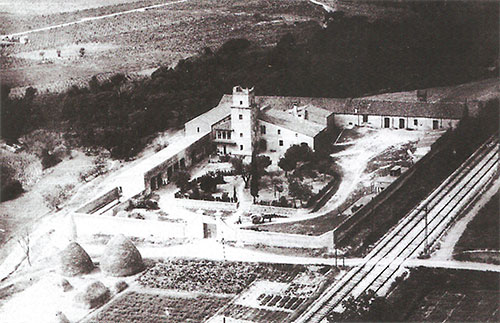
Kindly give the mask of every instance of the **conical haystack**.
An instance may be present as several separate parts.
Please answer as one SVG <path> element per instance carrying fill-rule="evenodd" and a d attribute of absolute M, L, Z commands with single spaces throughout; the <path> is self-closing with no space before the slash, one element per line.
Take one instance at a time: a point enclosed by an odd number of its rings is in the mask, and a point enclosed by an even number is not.
<path fill-rule="evenodd" d="M 141 254 L 139 252 L 133 243 L 126 237 L 120 234 L 112 238 L 108 243 L 101 258 L 101 270 L 112 276 L 129 276 L 137 273 L 143 270 L 144 266 Z"/>
<path fill-rule="evenodd" d="M 75 242 L 71 242 L 60 254 L 60 270 L 62 275 L 69 276 L 75 276 L 90 273 L 94 268 L 93 262 L 90 257 L 87 253 L 79 244 Z"/>

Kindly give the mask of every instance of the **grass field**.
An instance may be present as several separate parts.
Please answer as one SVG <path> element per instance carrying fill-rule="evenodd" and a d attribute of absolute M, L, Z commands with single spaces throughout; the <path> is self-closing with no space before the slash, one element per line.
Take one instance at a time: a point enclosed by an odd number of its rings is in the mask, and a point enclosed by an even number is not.
<path fill-rule="evenodd" d="M 499 286 L 499 277 L 497 273 L 486 272 L 464 271 L 437 269 L 429 269 L 417 268 L 394 294 L 394 298 L 398 297 L 407 298 L 406 304 L 411 306 L 403 309 L 408 311 L 403 320 L 412 321 L 423 321 L 442 322 L 446 321 L 455 322 L 498 322 L 500 317 L 498 300 L 500 295 Z"/>
<path fill-rule="evenodd" d="M 499 192 L 497 192 L 491 199 L 478 213 L 470 223 L 468 224 L 466 229 L 455 246 L 454 253 L 454 258 L 462 260 L 474 260 L 471 257 L 481 261 L 482 257 L 475 257 L 473 256 L 487 250 L 490 251 L 500 251 L 500 241 L 499 222 L 500 218 L 499 207 Z M 470 251 L 480 251 L 476 253 Z"/>
<path fill-rule="evenodd" d="M 380 297 L 368 306 L 354 310 L 348 310 L 341 314 L 332 312 L 328 318 L 330 322 L 348 321 L 367 322 L 379 321 L 390 322 L 498 322 L 500 317 L 499 307 L 500 285 L 500 277 L 497 272 L 429 268 L 419 267 L 411 270 L 407 278 L 396 283 L 393 290 L 387 297 Z"/>
<path fill-rule="evenodd" d="M 194 55 L 206 46 L 215 49 L 229 39 L 243 37 L 263 46 L 275 44 L 283 34 L 289 32 L 301 34 L 318 27 L 318 23 L 323 19 L 323 13 L 321 8 L 304 0 L 280 0 L 271 2 L 262 0 L 240 1 L 226 1 L 205 0 L 201 1 L 189 1 L 113 17 L 83 22 L 54 29 L 28 34 L 29 43 L 25 45 L 17 44 L 3 48 L 0 60 L 2 69 L 2 81 L 16 87 L 33 86 L 40 90 L 59 91 L 73 84 L 85 84 L 90 77 L 96 74 L 126 73 L 137 72 L 174 63 L 180 59 Z M 0 26 L 0 33 L 4 34 L 23 31 L 75 21 L 88 17 L 92 17 L 139 8 L 160 3 L 156 0 L 130 1 L 124 0 L 120 5 L 117 1 L 109 0 L 107 6 L 76 11 L 62 12 L 70 8 L 71 4 L 63 6 L 60 13 L 40 14 L 36 15 L 3 14 L 3 22 Z M 85 4 L 82 0 L 80 8 L 90 7 L 95 0 Z M 81 47 L 85 48 L 85 54 L 81 58 L 78 52 Z M 57 50 L 61 50 L 61 57 L 56 56 Z"/>

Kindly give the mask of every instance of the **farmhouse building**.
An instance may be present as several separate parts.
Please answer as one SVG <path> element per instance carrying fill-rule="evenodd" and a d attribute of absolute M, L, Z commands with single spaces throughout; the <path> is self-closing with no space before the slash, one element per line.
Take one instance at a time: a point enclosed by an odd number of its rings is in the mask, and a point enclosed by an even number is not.
<path fill-rule="evenodd" d="M 254 96 L 254 89 L 246 89 L 235 85 L 232 95 L 224 95 L 216 107 L 186 123 L 185 130 L 188 136 L 210 131 L 212 140 L 219 154 L 250 156 L 255 149 L 264 152 L 276 152 L 282 154 L 292 145 L 305 143 L 314 150 L 319 146 L 330 129 L 357 126 L 367 126 L 377 128 L 388 128 L 412 130 L 431 130 L 455 128 L 460 120 L 467 112 L 467 103 L 459 102 L 426 102 L 425 94 L 420 93 L 416 102 L 388 101 L 358 98 L 353 99 L 264 96 Z"/>
<path fill-rule="evenodd" d="M 134 196 L 151 192 L 170 182 L 174 173 L 179 170 L 190 166 L 215 150 L 220 154 L 227 155 L 251 156 L 254 151 L 282 154 L 291 146 L 297 144 L 306 144 L 314 150 L 321 146 L 326 140 L 331 141 L 328 134 L 331 129 L 358 126 L 366 126 L 378 128 L 389 128 L 413 130 L 453 129 L 466 114 L 475 115 L 481 107 L 481 102 L 476 101 L 464 102 L 427 102 L 426 94 L 421 92 L 414 101 L 399 101 L 385 98 L 381 100 L 370 98 L 349 99 L 269 96 L 255 96 L 254 90 L 235 86 L 232 94 L 223 96 L 217 106 L 187 122 L 185 126 L 185 135 L 154 155 L 138 161 L 136 165 L 109 181 L 97 198 L 83 206 L 81 210 L 90 210 L 94 212 L 120 200 L 127 200 Z M 389 181 L 379 184 L 381 190 Z"/>

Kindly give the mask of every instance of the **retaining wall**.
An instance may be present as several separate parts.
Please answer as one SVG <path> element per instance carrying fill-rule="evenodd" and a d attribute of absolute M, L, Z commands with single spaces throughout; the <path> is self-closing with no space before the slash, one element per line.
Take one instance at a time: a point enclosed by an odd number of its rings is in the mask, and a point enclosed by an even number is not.
<path fill-rule="evenodd" d="M 251 209 L 250 207 L 250 212 L 254 213 L 265 214 L 276 214 L 289 216 L 293 216 L 298 214 L 301 209 L 295 208 L 290 208 L 271 206 L 252 204 Z"/>

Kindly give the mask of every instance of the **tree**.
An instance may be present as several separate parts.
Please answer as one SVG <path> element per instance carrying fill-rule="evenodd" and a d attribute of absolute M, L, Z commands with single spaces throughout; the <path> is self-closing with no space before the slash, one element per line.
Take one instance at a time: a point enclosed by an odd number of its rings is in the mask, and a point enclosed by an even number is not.
<path fill-rule="evenodd" d="M 285 175 L 287 176 L 289 171 L 291 171 L 296 168 L 296 163 L 284 157 L 283 157 L 279 159 L 278 165 L 284 172 L 285 170 Z"/>
<path fill-rule="evenodd" d="M 49 208 L 59 210 L 62 204 L 70 198 L 74 191 L 74 184 L 67 184 L 63 186 L 59 185 L 56 185 L 53 190 L 46 193 L 43 196 L 46 204 Z"/>
<path fill-rule="evenodd" d="M 20 235 L 17 240 L 18 243 L 23 250 L 24 253 L 27 259 L 29 265 L 31 266 L 30 253 L 31 250 L 30 245 L 30 234 L 28 230 L 26 228 Z"/>
<path fill-rule="evenodd" d="M 311 186 L 300 182 L 295 179 L 290 179 L 289 182 L 289 194 L 293 197 L 299 199 L 301 202 L 301 206 L 303 203 L 303 201 L 307 201 L 313 194 L 312 191 Z"/>
<path fill-rule="evenodd" d="M 345 310 L 342 314 L 340 321 L 355 322 L 385 322 L 400 321 L 396 314 L 392 309 L 392 305 L 383 297 L 379 297 L 371 290 L 369 290 L 360 295 L 356 298 L 351 296 L 342 302 Z"/>
<path fill-rule="evenodd" d="M 180 190 L 183 193 L 187 191 L 190 185 L 189 182 L 190 178 L 190 174 L 186 171 L 179 171 L 175 173 L 174 173 L 172 177 L 173 182 Z"/>
<path fill-rule="evenodd" d="M 243 159 L 238 157 L 234 157 L 230 159 L 230 161 L 234 169 L 234 173 L 241 176 L 245 184 L 245 188 L 248 188 L 249 181 L 251 177 L 251 168 L 249 164 L 244 163 Z"/>
<path fill-rule="evenodd" d="M 204 191 L 208 193 L 212 193 L 216 191 L 218 181 L 217 178 L 214 177 L 208 174 L 206 174 L 200 178 L 200 183 L 199 181 L 200 188 Z"/>
<path fill-rule="evenodd" d="M 290 146 L 285 153 L 284 158 L 289 160 L 292 163 L 297 164 L 298 162 L 302 162 L 311 161 L 313 158 L 313 153 L 310 147 L 306 144 L 302 144 L 300 145 L 294 145 Z"/>
<path fill-rule="evenodd" d="M 256 155 L 252 157 L 251 168 L 251 173 L 250 192 L 253 198 L 253 202 L 255 203 L 258 196 L 259 196 L 258 192 L 259 192 L 259 183 L 261 175 L 260 172 L 264 170 L 263 169 L 260 171 L 258 166 L 263 167 L 267 163 L 265 159 L 261 159 L 259 163 L 259 159 Z"/>
<path fill-rule="evenodd" d="M 253 163 L 255 163 L 255 170 L 254 168 L 255 173 L 261 176 L 265 174 L 265 169 L 272 164 L 270 157 L 265 155 L 257 155 L 259 156 L 255 156 L 252 160 Z"/>

